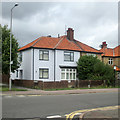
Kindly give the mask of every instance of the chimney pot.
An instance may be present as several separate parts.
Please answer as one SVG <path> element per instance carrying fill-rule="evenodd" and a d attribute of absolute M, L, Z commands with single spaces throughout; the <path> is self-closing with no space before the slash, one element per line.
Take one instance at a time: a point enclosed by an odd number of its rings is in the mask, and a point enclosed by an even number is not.
<path fill-rule="evenodd" d="M 106 41 L 104 42 L 102 42 L 102 48 L 107 48 L 107 46 Z"/>
<path fill-rule="evenodd" d="M 68 28 L 67 33 L 67 37 L 69 40 L 73 40 L 74 38 L 74 30 L 72 28 Z"/>
<path fill-rule="evenodd" d="M 46 36 L 49 37 L 51 37 L 51 35 Z"/>
<path fill-rule="evenodd" d="M 60 35 L 58 33 L 58 38 L 60 38 Z"/>

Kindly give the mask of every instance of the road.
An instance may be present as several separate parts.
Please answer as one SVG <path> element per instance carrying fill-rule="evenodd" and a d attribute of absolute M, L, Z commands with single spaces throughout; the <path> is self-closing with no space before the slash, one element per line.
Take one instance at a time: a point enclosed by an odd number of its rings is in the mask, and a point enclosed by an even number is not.
<path fill-rule="evenodd" d="M 3 106 L 2 110 L 3 118 L 36 118 L 40 117 L 41 118 L 45 118 L 48 116 L 60 115 L 63 116 L 77 110 L 88 109 L 100 107 L 113 106 L 118 105 L 118 93 L 116 92 L 112 93 L 95 93 L 83 94 L 65 95 L 58 95 L 40 96 L 5 96 L 2 98 Z"/>

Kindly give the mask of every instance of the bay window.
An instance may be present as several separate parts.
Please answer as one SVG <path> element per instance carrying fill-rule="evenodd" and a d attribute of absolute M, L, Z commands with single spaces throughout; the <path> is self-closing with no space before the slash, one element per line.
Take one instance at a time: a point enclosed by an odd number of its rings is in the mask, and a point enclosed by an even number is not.
<path fill-rule="evenodd" d="M 76 80 L 76 69 L 68 68 L 62 68 L 61 71 L 61 80 Z"/>

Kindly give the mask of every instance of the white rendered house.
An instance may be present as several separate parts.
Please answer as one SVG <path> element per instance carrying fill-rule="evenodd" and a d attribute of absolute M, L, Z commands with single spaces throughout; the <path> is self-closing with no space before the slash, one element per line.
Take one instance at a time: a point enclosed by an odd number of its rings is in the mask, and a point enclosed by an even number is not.
<path fill-rule="evenodd" d="M 74 39 L 74 31 L 72 28 L 68 28 L 67 33 L 68 34 L 60 37 L 54 38 L 50 36 L 45 37 L 41 37 L 37 39 L 23 47 L 19 49 L 19 53 L 21 57 L 21 64 L 19 68 L 12 74 L 12 79 L 28 80 L 41 81 L 56 81 L 69 80 L 67 81 L 75 80 L 77 79 L 76 74 L 77 76 L 77 65 L 76 63 L 80 57 L 80 56 L 84 54 L 98 56 L 98 57 L 101 56 L 101 52 L 93 48 L 78 41 Z"/>

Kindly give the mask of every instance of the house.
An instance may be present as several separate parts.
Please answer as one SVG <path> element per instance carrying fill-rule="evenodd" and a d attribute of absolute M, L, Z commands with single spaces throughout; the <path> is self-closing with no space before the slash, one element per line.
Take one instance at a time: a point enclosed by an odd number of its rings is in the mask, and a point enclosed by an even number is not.
<path fill-rule="evenodd" d="M 67 35 L 55 37 L 48 36 L 46 37 L 40 37 L 30 43 L 19 49 L 19 52 L 21 64 L 19 68 L 12 75 L 12 79 L 25 80 L 42 81 L 46 82 L 46 81 L 50 82 L 57 81 L 62 81 L 66 80 L 70 82 L 72 80 L 77 80 L 77 76 L 76 78 L 77 72 L 77 65 L 76 63 L 80 57 L 80 56 L 87 55 L 91 55 L 96 56 L 100 59 L 102 60 L 101 56 L 102 52 L 74 39 L 74 31 L 72 28 L 68 28 L 67 33 Z"/>
<path fill-rule="evenodd" d="M 102 60 L 103 62 L 112 66 L 115 68 L 116 73 L 117 71 L 117 75 L 119 78 L 120 74 L 120 45 L 116 46 L 118 47 L 112 48 L 108 48 L 106 42 L 103 42 L 101 47 L 100 51 L 104 53 L 102 55 Z M 115 65 L 117 67 L 114 67 Z"/>

